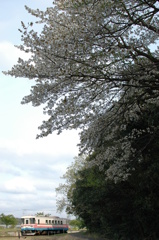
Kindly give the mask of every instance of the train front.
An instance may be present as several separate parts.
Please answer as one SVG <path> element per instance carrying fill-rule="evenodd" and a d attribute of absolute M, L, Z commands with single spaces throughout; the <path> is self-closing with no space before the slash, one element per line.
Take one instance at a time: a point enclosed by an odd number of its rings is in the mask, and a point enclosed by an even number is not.
<path fill-rule="evenodd" d="M 21 225 L 21 233 L 22 237 L 24 235 L 35 235 L 36 233 L 35 227 L 36 229 L 35 222 L 35 216 L 23 216 L 25 217 L 21 217 L 22 224 Z"/>

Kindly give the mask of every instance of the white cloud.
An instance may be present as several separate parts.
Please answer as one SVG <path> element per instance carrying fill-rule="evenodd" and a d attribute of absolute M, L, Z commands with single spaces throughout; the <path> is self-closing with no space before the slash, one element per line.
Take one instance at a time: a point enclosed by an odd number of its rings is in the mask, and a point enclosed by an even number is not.
<path fill-rule="evenodd" d="M 45 154 L 55 156 L 62 155 L 66 155 L 70 154 L 76 156 L 78 153 L 78 149 L 77 144 L 79 141 L 78 133 L 75 131 L 66 131 L 64 132 L 60 135 L 56 135 L 56 132 L 51 135 L 45 138 L 39 139 L 35 139 L 36 135 L 36 132 L 34 128 L 32 133 L 31 128 L 27 133 L 27 128 L 21 132 L 21 136 L 18 137 L 20 138 L 10 139 L 1 139 L 0 137 L 0 147 L 6 149 L 8 149 L 8 151 L 12 151 L 16 153 L 21 156 L 21 155 L 28 154 Z"/>
<path fill-rule="evenodd" d="M 6 192 L 15 193 L 26 193 L 24 194 L 31 193 L 35 193 L 36 189 L 34 185 L 33 181 L 32 181 L 27 178 L 26 178 L 19 176 L 20 177 L 16 177 L 9 180 L 5 182 L 4 187 L 6 190 Z"/>
<path fill-rule="evenodd" d="M 55 188 L 59 186 L 59 183 L 64 182 L 61 178 L 66 171 L 67 167 L 72 163 L 74 155 L 71 149 L 63 152 L 61 147 L 61 151 L 59 147 L 59 153 L 55 153 L 51 147 L 50 154 L 48 154 L 46 145 L 47 139 L 44 139 L 43 146 L 43 153 L 40 153 L 41 149 L 37 153 L 34 148 L 34 151 L 29 154 L 27 149 L 24 149 L 23 154 L 19 154 L 13 149 L 14 151 L 8 148 L 0 148 L 1 163 L 0 174 L 0 188 L 1 194 L 0 198 L 1 210 L 2 212 L 15 215 L 20 217 L 23 213 L 23 209 L 27 209 L 24 214 L 33 214 L 39 211 L 49 212 L 55 215 L 60 215 L 56 211 L 56 197 Z M 63 212 L 60 216 L 66 217 L 66 214 Z M 66 137 L 67 143 L 68 141 L 68 137 Z M 61 137 L 61 141 L 63 141 L 62 136 Z M 60 145 L 63 143 L 59 141 Z M 50 138 L 51 141 L 51 135 Z"/>
<path fill-rule="evenodd" d="M 3 41 L 4 42 L 0 42 L 0 62 L 1 70 L 7 70 L 13 66 L 17 61 L 19 57 L 25 59 L 23 60 L 27 60 L 29 56 L 29 54 L 25 54 L 27 53 L 21 51 L 12 44 L 11 42 Z"/>

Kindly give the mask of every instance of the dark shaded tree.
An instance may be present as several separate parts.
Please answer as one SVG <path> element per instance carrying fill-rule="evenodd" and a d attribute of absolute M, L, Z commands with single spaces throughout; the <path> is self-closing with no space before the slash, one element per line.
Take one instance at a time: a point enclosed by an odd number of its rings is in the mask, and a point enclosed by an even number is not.
<path fill-rule="evenodd" d="M 157 223 L 159 219 L 159 206 L 158 202 L 159 196 L 159 184 L 158 186 L 159 176 L 156 177 L 156 171 L 159 171 L 158 163 L 152 161 L 146 168 L 143 163 L 138 166 L 136 170 L 127 181 L 118 182 L 116 184 L 112 181 L 104 180 L 104 173 L 99 171 L 98 166 L 91 169 L 83 170 L 80 176 L 81 178 L 76 180 L 76 187 L 73 192 L 72 197 L 72 209 L 74 214 L 81 217 L 83 219 L 86 226 L 91 232 L 96 232 L 112 239 L 132 240 L 155 239 L 157 240 L 159 236 L 158 231 Z M 95 181 L 98 180 L 98 185 L 94 184 L 94 181 L 89 182 L 92 176 Z"/>
<path fill-rule="evenodd" d="M 95 153 L 85 160 L 85 165 L 80 169 L 73 169 L 76 173 L 73 188 L 67 185 L 68 194 L 67 196 L 69 205 L 66 209 L 68 213 L 74 214 L 83 219 L 85 224 L 90 231 L 102 233 L 104 235 L 113 239 L 132 240 L 140 239 L 157 240 L 159 237 L 157 223 L 159 219 L 159 206 L 158 202 L 159 196 L 159 164 L 158 160 L 159 152 L 159 131 L 158 127 L 159 117 L 159 109 L 155 104 L 150 104 L 142 107 L 142 113 L 136 109 L 134 110 L 139 118 L 130 118 L 126 120 L 124 128 L 120 128 L 117 121 L 112 130 L 113 134 L 109 140 L 106 136 L 109 128 L 103 128 L 99 140 L 98 148 L 95 148 Z M 123 170 L 128 177 L 124 178 L 120 174 L 121 166 L 117 169 L 116 160 L 119 164 L 119 159 L 123 151 L 128 150 L 123 148 L 129 141 L 129 147 L 134 150 L 124 160 Z M 115 152 L 112 158 L 106 159 L 103 158 L 103 168 L 99 169 L 99 166 L 92 165 L 93 161 L 97 162 L 96 157 L 101 154 L 106 150 L 112 148 Z M 110 171 L 110 166 L 114 165 L 111 173 L 115 175 L 112 178 L 105 175 L 105 172 Z M 122 139 L 124 140 L 121 142 L 117 140 Z M 113 146 L 118 147 L 116 150 Z"/>

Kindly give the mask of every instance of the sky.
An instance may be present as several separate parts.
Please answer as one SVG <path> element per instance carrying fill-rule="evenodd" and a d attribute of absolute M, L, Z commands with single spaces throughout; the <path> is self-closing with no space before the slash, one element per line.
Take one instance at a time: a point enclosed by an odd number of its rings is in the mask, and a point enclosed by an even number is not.
<path fill-rule="evenodd" d="M 79 137 L 77 131 L 66 131 L 59 135 L 53 134 L 45 138 L 39 139 L 35 139 L 38 133 L 38 128 L 44 119 L 42 107 L 34 107 L 30 104 L 25 105 L 21 105 L 22 98 L 30 93 L 30 88 L 33 82 L 27 79 L 17 78 L 3 75 L 2 71 L 10 70 L 13 65 L 16 64 L 18 57 L 25 57 L 23 53 L 18 50 L 15 46 L 21 44 L 21 37 L 18 29 L 21 28 L 21 20 L 25 23 L 37 20 L 27 12 L 24 7 L 26 5 L 34 9 L 38 8 L 43 11 L 48 7 L 52 6 L 52 0 L 0 0 L 0 214 L 3 213 L 7 215 L 12 214 L 16 217 L 35 214 L 38 212 L 51 213 L 49 214 L 64 217 L 68 216 L 65 212 L 57 213 L 56 208 L 56 195 L 55 188 L 64 181 L 61 178 L 66 171 L 68 166 L 74 161 L 74 157 L 78 155 L 78 149 Z"/>

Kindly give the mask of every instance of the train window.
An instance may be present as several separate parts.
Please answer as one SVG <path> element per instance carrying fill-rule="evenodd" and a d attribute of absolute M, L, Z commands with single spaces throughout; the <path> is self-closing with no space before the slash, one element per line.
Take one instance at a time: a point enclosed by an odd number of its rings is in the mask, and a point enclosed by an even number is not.
<path fill-rule="evenodd" d="M 61 226 L 63 224 L 62 220 L 61 222 Z"/>
<path fill-rule="evenodd" d="M 26 224 L 30 223 L 29 222 L 28 218 L 27 220 L 26 218 Z"/>
<path fill-rule="evenodd" d="M 38 219 L 38 224 L 40 224 L 40 219 Z"/>
<path fill-rule="evenodd" d="M 52 220 L 52 224 L 54 224 L 54 220 Z"/>
<path fill-rule="evenodd" d="M 55 224 L 57 224 L 57 221 L 55 219 Z"/>
<path fill-rule="evenodd" d="M 30 224 L 35 224 L 35 218 L 30 218 Z"/>
<path fill-rule="evenodd" d="M 46 220 L 46 224 L 48 224 L 48 220 Z"/>
<path fill-rule="evenodd" d="M 49 224 L 51 224 L 51 220 L 49 220 Z"/>

